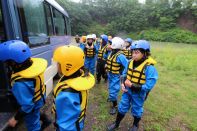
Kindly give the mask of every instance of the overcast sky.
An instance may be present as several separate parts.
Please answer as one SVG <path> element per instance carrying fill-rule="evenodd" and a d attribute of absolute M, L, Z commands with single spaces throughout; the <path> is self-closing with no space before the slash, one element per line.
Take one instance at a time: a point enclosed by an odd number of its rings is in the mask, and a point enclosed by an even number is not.
<path fill-rule="evenodd" d="M 71 1 L 77 2 L 81 1 L 79 0 L 73 0 Z M 139 0 L 139 2 L 143 3 L 145 0 Z"/>

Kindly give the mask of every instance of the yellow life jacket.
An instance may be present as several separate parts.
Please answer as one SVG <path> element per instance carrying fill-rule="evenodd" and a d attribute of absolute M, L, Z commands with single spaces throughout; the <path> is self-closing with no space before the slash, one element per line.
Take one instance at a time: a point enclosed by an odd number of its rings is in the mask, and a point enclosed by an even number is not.
<path fill-rule="evenodd" d="M 133 60 L 130 61 L 128 68 L 127 75 L 127 79 L 131 81 L 133 83 L 142 85 L 145 84 L 146 80 L 145 72 L 144 70 L 147 65 L 152 65 L 156 64 L 156 62 L 153 58 L 149 57 L 147 58 L 149 59 L 147 59 L 137 67 L 134 69 L 133 68 Z"/>
<path fill-rule="evenodd" d="M 104 58 L 103 57 L 106 52 L 106 49 L 108 45 L 107 43 L 102 49 L 102 46 L 100 46 L 98 53 L 98 59 L 103 59 L 104 61 Z"/>
<path fill-rule="evenodd" d="M 53 102 L 52 113 L 55 113 L 56 116 L 56 113 L 55 100 L 59 93 L 63 91 L 64 92 L 70 92 L 79 93 L 80 97 L 81 107 L 80 117 L 79 115 L 77 122 L 80 122 L 85 116 L 85 114 L 87 106 L 88 90 L 86 90 L 78 91 L 74 89 L 67 85 L 67 80 L 61 82 L 58 82 L 58 83 L 54 89 L 53 94 L 54 99 Z M 61 81 L 61 79 L 59 80 Z"/>
<path fill-rule="evenodd" d="M 111 56 L 111 54 L 108 56 L 107 61 L 107 71 L 112 72 L 114 74 L 119 74 L 120 73 L 121 65 L 119 63 L 118 64 L 116 60 L 118 56 L 119 55 L 123 53 L 120 51 L 117 52 L 117 53 Z"/>
<path fill-rule="evenodd" d="M 127 59 L 131 59 L 132 57 L 132 55 L 131 50 L 124 49 L 123 51 L 125 56 L 126 56 Z"/>
<path fill-rule="evenodd" d="M 93 46 L 92 44 L 93 48 L 85 48 L 85 56 L 88 57 L 94 57 L 96 53 L 95 52 L 94 44 Z"/>
<path fill-rule="evenodd" d="M 33 78 L 26 78 L 22 77 L 16 73 L 15 75 L 14 73 L 11 77 L 11 86 L 12 84 L 12 87 L 15 82 L 19 82 L 32 81 L 33 81 L 35 86 L 33 101 L 35 102 L 41 99 L 42 97 L 44 100 L 44 95 L 46 91 L 46 85 L 44 83 L 44 73 L 40 74 L 41 75 L 36 76 Z"/>

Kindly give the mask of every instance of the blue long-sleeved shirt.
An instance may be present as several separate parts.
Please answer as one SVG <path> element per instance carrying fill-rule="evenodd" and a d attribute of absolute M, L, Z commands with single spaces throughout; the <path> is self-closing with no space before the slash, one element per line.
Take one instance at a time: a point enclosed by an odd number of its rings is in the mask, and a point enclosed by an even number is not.
<path fill-rule="evenodd" d="M 146 65 L 145 72 L 146 80 L 145 84 L 142 85 L 142 89 L 141 90 L 148 92 L 153 88 L 156 83 L 156 82 L 158 78 L 158 73 L 156 69 L 153 65 L 148 65 L 147 67 Z"/>
<path fill-rule="evenodd" d="M 118 54 L 116 61 L 117 59 L 117 63 L 121 64 L 124 68 L 122 72 L 121 73 L 122 77 L 125 77 L 127 73 L 128 63 L 128 61 L 125 55 L 121 54 L 119 56 Z"/>
<path fill-rule="evenodd" d="M 40 106 L 40 107 L 44 105 L 44 101 L 43 103 L 38 105 L 39 104 L 34 103 L 33 99 L 35 90 L 35 86 L 33 82 L 34 81 L 29 81 L 25 82 L 16 82 L 14 83 L 12 88 L 12 92 L 21 108 L 22 111 L 26 113 L 30 113 L 34 108 L 36 106 Z"/>
<path fill-rule="evenodd" d="M 55 100 L 56 112 L 56 117 L 57 115 L 56 122 L 60 131 L 75 131 L 77 130 L 76 125 L 76 120 L 77 122 L 79 115 L 80 117 L 81 108 L 80 101 L 80 97 L 79 93 L 65 92 L 63 92 L 63 91 L 59 93 Z M 82 129 L 84 125 L 83 124 L 85 123 L 81 122 L 79 123 L 81 129 Z"/>

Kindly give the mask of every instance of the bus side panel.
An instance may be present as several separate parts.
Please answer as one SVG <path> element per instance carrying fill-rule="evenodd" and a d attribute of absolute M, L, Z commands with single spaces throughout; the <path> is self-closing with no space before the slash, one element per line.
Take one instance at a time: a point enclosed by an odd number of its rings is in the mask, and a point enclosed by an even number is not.
<path fill-rule="evenodd" d="M 53 87 L 53 78 L 57 73 L 57 63 L 52 60 L 54 50 L 58 47 L 61 46 L 70 44 L 71 38 L 70 36 L 52 36 L 54 37 L 50 37 L 50 44 L 48 45 L 35 48 L 34 48 L 30 51 L 32 51 L 32 56 L 34 57 L 43 58 L 47 60 L 48 62 L 48 66 L 44 74 L 45 82 L 47 88 L 46 93 L 47 95 L 52 91 Z"/>

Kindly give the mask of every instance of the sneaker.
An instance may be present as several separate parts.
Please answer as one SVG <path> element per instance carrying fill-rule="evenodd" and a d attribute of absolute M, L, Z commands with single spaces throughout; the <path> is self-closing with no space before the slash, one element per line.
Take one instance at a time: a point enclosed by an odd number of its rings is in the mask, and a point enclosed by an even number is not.
<path fill-rule="evenodd" d="M 115 130 L 120 126 L 116 125 L 116 124 L 115 122 L 107 126 L 107 131 L 113 131 Z"/>
<path fill-rule="evenodd" d="M 111 107 L 110 112 L 109 111 L 110 115 L 112 115 L 116 114 L 117 110 L 117 108 L 115 107 Z"/>
<path fill-rule="evenodd" d="M 138 129 L 138 127 L 134 125 L 133 126 L 133 127 L 128 130 L 131 131 L 137 131 Z"/>

